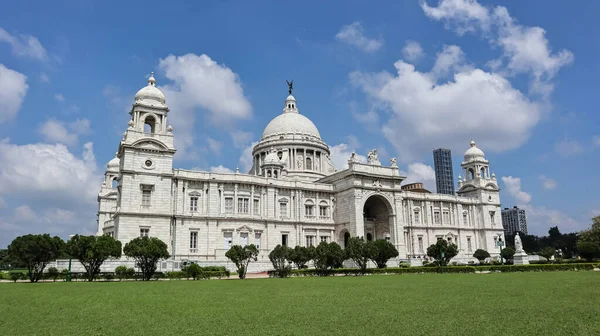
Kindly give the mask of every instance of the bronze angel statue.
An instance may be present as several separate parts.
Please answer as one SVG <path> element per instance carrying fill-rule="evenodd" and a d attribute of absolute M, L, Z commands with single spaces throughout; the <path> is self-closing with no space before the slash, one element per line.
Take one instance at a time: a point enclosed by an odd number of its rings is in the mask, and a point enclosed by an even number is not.
<path fill-rule="evenodd" d="M 286 80 L 287 86 L 288 84 L 289 89 L 288 91 L 290 95 L 292 94 L 293 86 L 293 79 L 291 82 Z"/>

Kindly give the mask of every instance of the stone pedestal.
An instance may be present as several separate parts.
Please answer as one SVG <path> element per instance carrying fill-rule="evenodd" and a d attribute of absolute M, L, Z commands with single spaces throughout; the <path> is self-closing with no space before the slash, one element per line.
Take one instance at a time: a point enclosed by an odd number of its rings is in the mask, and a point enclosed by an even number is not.
<path fill-rule="evenodd" d="M 515 255 L 513 257 L 513 264 L 516 265 L 524 265 L 529 264 L 528 256 L 527 255 L 524 251 L 522 251 L 515 253 Z"/>
<path fill-rule="evenodd" d="M 422 266 L 423 266 L 423 259 L 417 258 L 411 258 L 410 261 L 411 267 Z"/>

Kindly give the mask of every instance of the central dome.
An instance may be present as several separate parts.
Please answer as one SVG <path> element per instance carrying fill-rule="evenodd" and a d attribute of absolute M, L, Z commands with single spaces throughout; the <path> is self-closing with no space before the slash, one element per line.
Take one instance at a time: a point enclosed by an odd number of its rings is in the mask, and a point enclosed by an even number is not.
<path fill-rule="evenodd" d="M 295 133 L 309 135 L 320 138 L 320 134 L 317 128 L 312 121 L 303 115 L 296 113 L 283 113 L 272 120 L 266 127 L 262 135 L 262 139 L 273 135 Z"/>

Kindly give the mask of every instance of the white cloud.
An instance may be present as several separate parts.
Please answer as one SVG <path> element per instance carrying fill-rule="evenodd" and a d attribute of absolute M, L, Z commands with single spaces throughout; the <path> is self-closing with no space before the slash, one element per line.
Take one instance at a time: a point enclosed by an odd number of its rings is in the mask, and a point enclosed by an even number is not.
<path fill-rule="evenodd" d="M 216 154 L 220 154 L 223 144 L 220 142 L 216 140 L 209 137 L 208 139 L 207 137 L 208 146 L 211 151 Z"/>
<path fill-rule="evenodd" d="M 424 53 L 422 48 L 418 42 L 409 40 L 410 41 L 406 41 L 406 43 L 402 51 L 404 59 L 405 59 L 409 61 L 414 62 L 421 58 L 424 54 Z"/>
<path fill-rule="evenodd" d="M 330 147 L 330 158 L 335 167 L 339 170 L 343 170 L 348 168 L 348 160 L 353 152 L 357 152 L 356 151 L 356 148 L 348 144 L 343 143 Z M 357 153 L 356 156 L 359 161 L 363 163 L 367 161 L 366 157 Z"/>
<path fill-rule="evenodd" d="M 79 136 L 87 134 L 90 132 L 90 121 L 86 119 L 78 119 L 72 122 L 65 122 L 54 119 L 50 119 L 41 125 L 39 131 L 46 142 L 55 143 L 61 143 L 69 146 L 73 146 L 77 144 L 79 140 Z"/>
<path fill-rule="evenodd" d="M 408 165 L 408 171 L 406 174 L 407 178 L 404 180 L 403 184 L 407 184 L 419 182 L 423 183 L 426 189 L 432 192 L 436 192 L 435 185 L 435 173 L 434 169 L 430 166 L 423 163 L 416 162 Z"/>
<path fill-rule="evenodd" d="M 542 175 L 538 178 L 540 178 L 542 185 L 543 188 L 547 190 L 552 190 L 556 188 L 557 186 L 557 182 L 553 179 Z"/>
<path fill-rule="evenodd" d="M 210 167 L 210 172 L 219 173 L 234 173 L 234 171 L 228 168 L 221 165 L 214 167 Z"/>
<path fill-rule="evenodd" d="M 436 57 L 436 61 L 431 72 L 436 76 L 433 78 L 441 78 L 447 76 L 448 74 L 452 74 L 471 71 L 473 68 L 466 64 L 465 55 L 461 49 L 461 48 L 455 45 L 445 45 L 441 52 L 437 53 Z"/>
<path fill-rule="evenodd" d="M 361 124 L 365 125 L 369 128 L 374 130 L 379 128 L 379 116 L 377 112 L 373 109 L 365 113 L 353 112 L 352 113 L 352 114 L 355 120 Z"/>
<path fill-rule="evenodd" d="M 554 226 L 558 226 L 561 232 L 574 232 L 589 228 L 589 222 L 577 220 L 570 216 L 558 210 L 549 208 L 542 206 L 526 205 L 522 205 L 521 208 L 525 209 L 526 213 L 528 229 L 528 233 L 539 235 L 547 235 L 548 229 Z"/>
<path fill-rule="evenodd" d="M 516 148 L 526 142 L 530 135 L 532 128 L 540 121 L 541 105 L 531 101 L 499 74 L 486 72 L 480 69 L 464 69 L 455 73 L 452 81 L 439 83 L 435 72 L 423 73 L 415 70 L 414 66 L 403 61 L 398 61 L 394 64 L 397 71 L 395 75 L 387 72 L 373 73 L 352 72 L 349 78 L 353 84 L 363 90 L 375 103 L 392 111 L 391 117 L 382 127 L 383 134 L 401 155 L 399 159 L 403 162 L 410 162 L 420 159 L 421 154 L 437 147 L 442 143 L 448 148 L 460 152 L 468 148 L 468 139 L 475 138 L 480 148 L 499 152 Z M 446 63 L 446 67 L 457 68 L 453 65 Z"/>
<path fill-rule="evenodd" d="M 44 83 L 50 83 L 50 79 L 48 75 L 47 74 L 42 72 L 40 75 L 40 81 Z"/>
<path fill-rule="evenodd" d="M 26 83 L 27 77 L 19 72 L 9 69 L 2 64 L 0 64 L 0 123 L 6 122 L 14 118 L 20 109 L 20 108 L 28 89 L 28 85 Z"/>
<path fill-rule="evenodd" d="M 230 134 L 235 148 L 244 148 L 247 144 L 251 142 L 253 135 L 251 132 L 247 132 L 239 130 L 235 130 L 237 131 L 232 131 Z"/>
<path fill-rule="evenodd" d="M 253 142 L 249 145 L 243 150 L 239 160 L 240 170 L 244 173 L 248 173 L 252 168 L 254 162 L 253 161 L 253 157 L 252 153 L 253 149 L 258 143 L 258 141 L 254 142 Z"/>
<path fill-rule="evenodd" d="M 348 25 L 343 26 L 340 30 L 336 35 L 337 40 L 354 46 L 366 52 L 375 52 L 383 46 L 383 41 L 380 37 L 379 39 L 369 38 L 365 36 L 364 29 L 360 22 L 356 21 Z"/>
<path fill-rule="evenodd" d="M 517 177 L 508 176 L 501 178 L 504 183 L 505 188 L 510 195 L 521 205 L 528 204 L 531 200 L 531 195 L 521 190 L 521 179 Z"/>
<path fill-rule="evenodd" d="M 196 157 L 194 150 L 195 116 L 205 114 L 212 123 L 230 129 L 236 121 L 251 119 L 252 111 L 250 103 L 244 94 L 241 82 L 238 75 L 229 68 L 214 61 L 207 55 L 186 54 L 182 56 L 171 55 L 159 61 L 160 68 L 164 71 L 166 77 L 173 82 L 160 87 L 166 96 L 167 102 L 171 110 L 176 112 L 171 115 L 171 120 L 176 131 L 175 144 L 178 150 L 177 157 Z"/>
<path fill-rule="evenodd" d="M 55 96 L 54 96 L 56 101 L 60 102 L 64 102 L 65 99 L 63 95 L 61 94 L 55 94 Z"/>
<path fill-rule="evenodd" d="M 40 42 L 36 37 L 29 35 L 12 35 L 2 28 L 0 28 L 0 42 L 4 42 L 11 45 L 13 54 L 19 56 L 23 56 L 44 61 L 48 58 L 47 52 Z"/>
<path fill-rule="evenodd" d="M 460 35 L 469 32 L 481 31 L 493 45 L 500 46 L 503 52 L 501 57 L 490 64 L 498 70 L 505 60 L 505 69 L 508 74 L 514 75 L 525 72 L 531 76 L 530 91 L 546 96 L 554 89 L 551 80 L 561 68 L 573 62 L 574 58 L 573 54 L 567 50 L 562 50 L 557 53 L 553 53 L 545 36 L 545 30 L 539 27 L 530 27 L 517 24 L 515 19 L 511 17 L 507 9 L 501 5 L 490 9 L 481 5 L 475 0 L 442 0 L 437 7 L 430 7 L 425 0 L 421 0 L 421 5 L 426 15 L 435 20 L 443 21 L 448 29 L 453 29 Z"/>
<path fill-rule="evenodd" d="M 577 155 L 583 153 L 583 147 L 578 141 L 574 140 L 563 139 L 555 144 L 555 151 L 559 154 L 563 156 L 572 156 Z"/>

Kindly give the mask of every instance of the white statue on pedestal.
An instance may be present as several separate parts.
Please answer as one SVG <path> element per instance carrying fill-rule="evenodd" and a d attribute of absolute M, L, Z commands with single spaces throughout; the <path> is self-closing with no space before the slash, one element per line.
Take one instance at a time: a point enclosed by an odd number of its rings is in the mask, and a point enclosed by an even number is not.
<path fill-rule="evenodd" d="M 521 239 L 518 232 L 517 232 L 515 236 L 515 249 L 517 253 L 519 252 L 523 252 L 523 247 Z"/>

